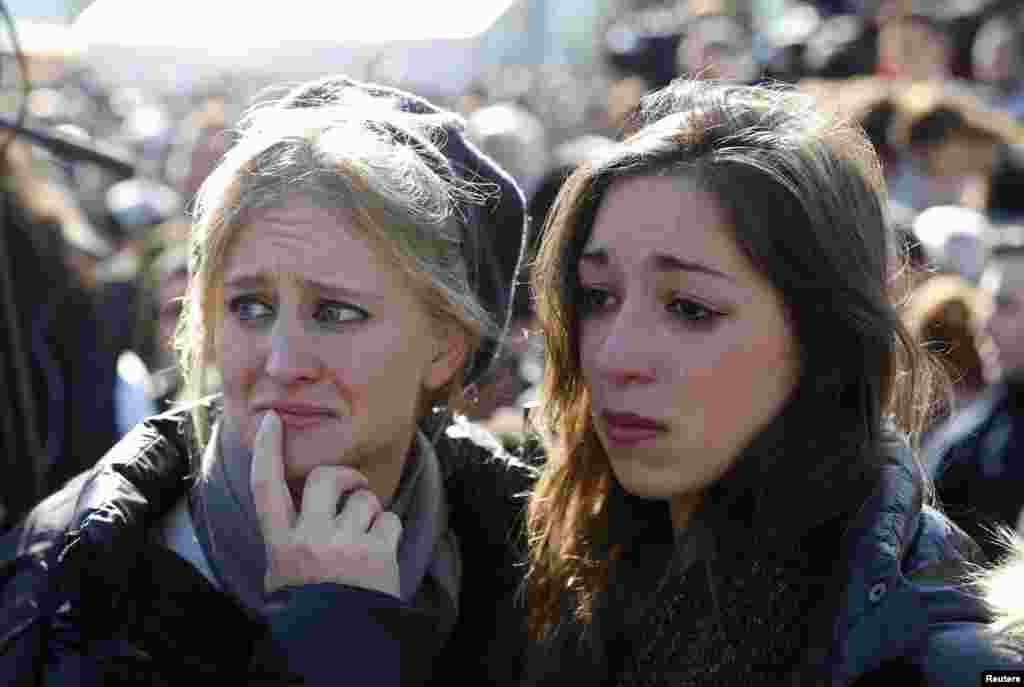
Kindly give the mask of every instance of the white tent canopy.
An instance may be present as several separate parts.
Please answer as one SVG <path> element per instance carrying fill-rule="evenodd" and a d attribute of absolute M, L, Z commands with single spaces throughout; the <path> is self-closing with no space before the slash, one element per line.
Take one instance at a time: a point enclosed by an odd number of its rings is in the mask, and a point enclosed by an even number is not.
<path fill-rule="evenodd" d="M 117 81 L 180 88 L 208 74 L 226 71 L 260 71 L 294 79 L 340 71 L 364 78 L 371 71 L 411 85 L 420 84 L 436 92 L 458 92 L 475 76 L 477 37 L 486 30 L 517 0 L 474 0 L 470 2 L 423 2 L 419 0 L 374 0 L 370 2 L 295 0 L 281 4 L 233 0 L 177 0 L 158 4 L 136 0 L 98 0 L 80 14 L 72 29 L 85 47 L 84 60 Z"/>

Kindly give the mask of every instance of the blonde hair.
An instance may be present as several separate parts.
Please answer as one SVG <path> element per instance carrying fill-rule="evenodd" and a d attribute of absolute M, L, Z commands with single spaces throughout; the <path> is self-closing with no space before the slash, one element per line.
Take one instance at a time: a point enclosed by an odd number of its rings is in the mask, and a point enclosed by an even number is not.
<path fill-rule="evenodd" d="M 209 394 L 208 369 L 213 361 L 213 325 L 220 316 L 218 295 L 225 259 L 239 231 L 259 211 L 280 206 L 296 195 L 304 196 L 323 209 L 349 214 L 357 231 L 382 256 L 405 273 L 414 292 L 437 322 L 458 327 L 468 340 L 470 353 L 485 339 L 496 335 L 496 325 L 470 286 L 462 249 L 464 208 L 487 201 L 487 188 L 464 181 L 454 174 L 442 153 L 445 117 L 411 116 L 380 104 L 368 95 L 351 94 L 344 103 L 292 109 L 279 102 L 264 103 L 250 110 L 239 125 L 237 141 L 199 189 L 190 243 L 189 284 L 175 339 L 188 400 L 197 401 Z M 205 404 L 195 404 L 192 412 L 197 441 L 202 445 L 208 437 L 209 421 Z M 452 399 L 461 389 L 462 372 L 457 374 L 436 394 L 423 401 L 427 406 Z"/>

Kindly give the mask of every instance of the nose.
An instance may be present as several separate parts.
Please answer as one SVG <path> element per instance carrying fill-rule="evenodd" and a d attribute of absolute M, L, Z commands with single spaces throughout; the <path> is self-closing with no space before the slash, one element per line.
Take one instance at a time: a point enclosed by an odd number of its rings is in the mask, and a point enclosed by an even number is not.
<path fill-rule="evenodd" d="M 657 338 L 649 323 L 641 310 L 624 303 L 616 313 L 610 315 L 604 324 L 604 329 L 599 335 L 594 360 L 595 371 L 607 382 L 616 386 L 629 384 L 653 382 L 655 378 L 654 353 L 652 346 Z"/>
<path fill-rule="evenodd" d="M 303 331 L 301 324 L 282 317 L 275 322 L 271 333 L 270 348 L 265 367 L 267 375 L 282 385 L 289 385 L 297 383 L 314 381 L 319 377 L 322 367 L 321 362 L 311 346 L 311 335 Z"/>

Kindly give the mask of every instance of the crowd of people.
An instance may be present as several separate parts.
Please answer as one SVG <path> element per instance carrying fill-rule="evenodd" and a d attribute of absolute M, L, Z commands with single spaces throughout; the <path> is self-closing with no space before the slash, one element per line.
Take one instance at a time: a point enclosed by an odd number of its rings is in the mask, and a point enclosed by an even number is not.
<path fill-rule="evenodd" d="M 440 684 L 462 678 L 478 684 L 719 684 L 755 677 L 786 684 L 978 684 L 984 671 L 1024 671 L 1024 606 L 1014 592 L 1024 573 L 1024 327 L 1024 11 L 1015 3 L 793 2 L 767 26 L 729 5 L 694 1 L 624 14 L 602 28 L 604 64 L 544 83 L 551 69 L 496 72 L 456 99 L 335 74 L 287 88 L 231 79 L 177 99 L 102 86 L 90 72 L 68 70 L 32 91 L 23 121 L 0 146 L 2 398 L 0 514 L 0 676 L 18 685 L 167 684 L 200 677 L 272 684 Z M 17 131 L 44 131 L 48 146 Z"/>

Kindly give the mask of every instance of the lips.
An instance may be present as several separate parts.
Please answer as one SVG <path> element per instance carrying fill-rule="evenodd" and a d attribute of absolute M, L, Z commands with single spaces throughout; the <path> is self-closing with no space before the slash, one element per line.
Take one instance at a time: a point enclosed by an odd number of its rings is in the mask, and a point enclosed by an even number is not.
<path fill-rule="evenodd" d="M 667 425 L 656 420 L 631 413 L 618 413 L 610 411 L 603 411 L 600 416 L 603 422 L 606 436 L 613 444 L 624 445 L 633 445 L 654 439 L 668 430 Z"/>
<path fill-rule="evenodd" d="M 280 418 L 285 428 L 299 429 L 317 426 L 336 417 L 336 413 L 331 409 L 326 407 L 307 404 L 293 403 L 270 403 L 257 406 L 257 412 L 263 412 L 273 410 Z"/>

